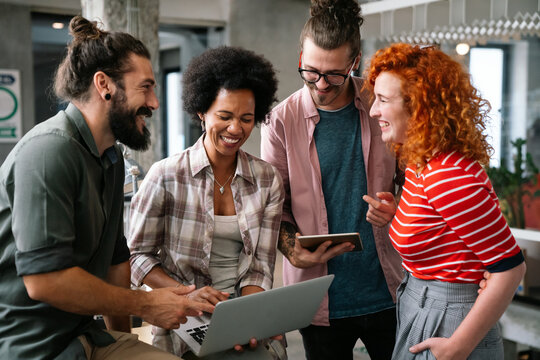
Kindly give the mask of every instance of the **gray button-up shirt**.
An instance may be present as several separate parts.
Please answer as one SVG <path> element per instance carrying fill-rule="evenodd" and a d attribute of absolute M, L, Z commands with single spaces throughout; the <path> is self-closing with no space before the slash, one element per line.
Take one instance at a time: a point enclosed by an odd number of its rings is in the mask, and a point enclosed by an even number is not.
<path fill-rule="evenodd" d="M 124 168 L 120 150 L 116 147 L 111 147 L 100 157 L 93 137 L 81 113 L 74 105 L 70 104 L 65 111 L 61 111 L 54 117 L 36 126 L 22 138 L 9 155 L 0 169 L 0 357 L 8 359 L 42 359 L 55 358 L 75 337 L 87 333 L 98 346 L 112 342 L 112 338 L 97 329 L 92 317 L 64 312 L 45 303 L 29 299 L 21 276 L 51 272 L 77 266 L 102 279 L 106 277 L 110 265 L 120 263 L 130 258 L 123 232 L 123 192 Z"/>

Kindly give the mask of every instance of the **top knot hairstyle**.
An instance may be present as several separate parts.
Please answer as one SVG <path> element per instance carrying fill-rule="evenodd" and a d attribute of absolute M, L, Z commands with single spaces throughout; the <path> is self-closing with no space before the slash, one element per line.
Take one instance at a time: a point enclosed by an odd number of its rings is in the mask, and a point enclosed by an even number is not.
<path fill-rule="evenodd" d="M 231 90 L 248 89 L 252 91 L 255 99 L 255 112 L 254 116 L 255 124 L 261 124 L 272 105 L 276 101 L 277 81 L 273 67 L 269 61 L 253 52 L 239 47 L 222 46 L 217 48 L 208 50 L 193 59 L 188 66 L 183 76 L 183 92 L 182 97 L 185 111 L 189 113 L 196 122 L 200 121 L 198 113 L 206 113 L 216 98 L 221 89 Z"/>
<path fill-rule="evenodd" d="M 67 53 L 56 72 L 54 86 L 55 93 L 61 99 L 66 101 L 77 100 L 84 102 L 89 98 L 88 90 L 92 82 L 95 73 L 101 71 L 108 75 L 113 81 L 123 88 L 122 78 L 125 73 L 129 71 L 131 66 L 129 56 L 133 54 L 150 59 L 150 53 L 143 43 L 129 34 L 121 32 L 109 32 L 99 29 L 96 22 L 88 20 L 81 16 L 76 16 L 70 21 L 69 28 L 73 41 L 67 46 Z"/>
<path fill-rule="evenodd" d="M 466 157 L 475 160 L 484 165 L 488 165 L 492 149 L 487 140 L 485 121 L 488 117 L 490 107 L 489 102 L 481 97 L 476 88 L 472 85 L 469 73 L 457 62 L 440 50 L 432 46 L 426 47 L 407 44 L 394 44 L 389 47 L 377 51 L 373 57 L 365 75 L 366 79 L 364 86 L 372 92 L 378 75 L 383 72 L 388 72 L 401 78 L 401 93 L 403 97 L 405 109 L 410 116 L 406 133 L 407 139 L 404 144 L 392 144 L 402 168 L 413 163 L 422 169 L 435 154 L 457 151 Z"/>
<path fill-rule="evenodd" d="M 311 6 L 310 11 L 311 17 L 305 24 L 300 37 L 300 44 L 302 49 L 305 38 L 309 38 L 319 47 L 326 50 L 332 50 L 338 48 L 347 43 L 350 45 L 351 54 L 350 55 L 352 59 L 359 55 L 361 43 L 360 28 L 363 22 L 359 5 L 357 0 L 311 0 Z"/>

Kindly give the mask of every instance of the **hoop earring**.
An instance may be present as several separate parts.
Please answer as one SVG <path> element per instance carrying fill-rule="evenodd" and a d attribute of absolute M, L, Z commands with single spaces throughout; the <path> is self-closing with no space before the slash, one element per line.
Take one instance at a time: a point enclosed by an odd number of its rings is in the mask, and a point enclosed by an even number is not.
<path fill-rule="evenodd" d="M 111 100 L 111 95 L 112 94 L 109 93 L 105 94 L 104 98 L 106 98 L 104 99 L 108 101 Z"/>

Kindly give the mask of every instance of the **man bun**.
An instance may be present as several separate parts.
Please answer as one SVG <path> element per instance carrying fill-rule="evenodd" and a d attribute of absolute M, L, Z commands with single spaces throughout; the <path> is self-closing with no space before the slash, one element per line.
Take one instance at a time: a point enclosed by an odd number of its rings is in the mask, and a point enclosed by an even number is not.
<path fill-rule="evenodd" d="M 78 16 L 73 17 L 69 25 L 69 32 L 75 42 L 79 42 L 87 40 L 96 40 L 108 33 L 98 28 L 97 22 L 88 20 L 80 15 L 76 15 Z"/>
<path fill-rule="evenodd" d="M 327 16 L 334 17 L 336 21 L 340 18 L 347 19 L 348 22 L 357 22 L 360 27 L 363 22 L 363 18 L 361 16 L 361 11 L 357 1 L 345 0 L 311 0 L 310 14 L 312 17 L 319 16 Z"/>
<path fill-rule="evenodd" d="M 305 38 L 310 38 L 317 46 L 327 50 L 332 50 L 340 47 L 345 44 L 349 44 L 351 59 L 354 58 L 360 54 L 360 27 L 363 23 L 363 19 L 361 15 L 361 10 L 357 0 L 311 0 L 310 12 L 311 16 L 305 24 L 301 34 L 300 42 L 302 49 Z"/>

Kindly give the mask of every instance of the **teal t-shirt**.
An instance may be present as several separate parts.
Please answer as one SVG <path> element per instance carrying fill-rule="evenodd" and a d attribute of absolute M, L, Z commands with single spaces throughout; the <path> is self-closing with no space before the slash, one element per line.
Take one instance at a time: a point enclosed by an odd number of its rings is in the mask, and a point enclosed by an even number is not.
<path fill-rule="evenodd" d="M 377 254 L 371 224 L 366 221 L 368 205 L 361 197 L 367 193 L 367 183 L 361 139 L 361 128 L 358 110 L 352 102 L 345 107 L 336 111 L 319 110 L 320 120 L 315 129 L 314 136 L 321 169 L 323 191 L 326 205 L 330 233 L 356 232 L 360 233 L 364 249 L 343 254 L 328 261 L 328 272 L 336 276 L 329 290 L 329 304 L 330 318 L 342 318 L 362 315 L 377 312 L 394 306 Z"/>

